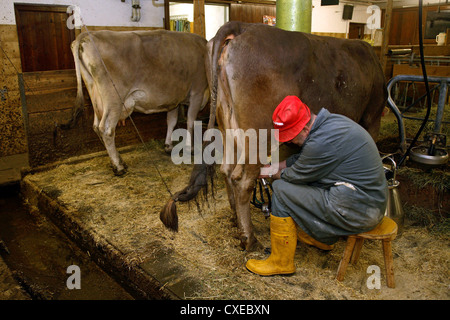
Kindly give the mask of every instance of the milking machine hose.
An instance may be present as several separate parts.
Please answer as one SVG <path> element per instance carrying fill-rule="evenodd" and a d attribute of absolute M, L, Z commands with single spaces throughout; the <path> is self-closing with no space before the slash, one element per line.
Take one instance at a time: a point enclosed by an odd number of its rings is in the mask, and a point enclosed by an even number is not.
<path fill-rule="evenodd" d="M 273 191 L 271 184 L 265 178 L 261 178 L 256 181 L 253 193 L 252 201 L 251 199 L 250 203 L 252 204 L 256 207 L 262 210 L 262 211 L 266 217 L 266 218 L 270 216 L 271 210 L 271 197 L 270 193 L 269 188 Z M 258 200 L 256 195 L 258 186 L 259 184 L 259 189 L 261 200 L 262 201 Z M 265 192 L 268 199 L 266 203 L 264 196 L 263 187 Z"/>
<path fill-rule="evenodd" d="M 426 91 L 427 97 L 427 112 L 424 120 L 416 135 L 408 148 L 406 152 L 397 164 L 397 168 L 399 168 L 409 154 L 411 149 L 417 141 L 418 138 L 422 132 L 428 120 L 431 110 L 431 97 L 426 70 L 424 59 L 423 44 L 422 16 L 422 0 L 419 0 L 419 42 L 420 58 Z M 434 153 L 434 143 L 435 139 L 433 139 L 432 144 L 430 148 L 431 153 Z"/>

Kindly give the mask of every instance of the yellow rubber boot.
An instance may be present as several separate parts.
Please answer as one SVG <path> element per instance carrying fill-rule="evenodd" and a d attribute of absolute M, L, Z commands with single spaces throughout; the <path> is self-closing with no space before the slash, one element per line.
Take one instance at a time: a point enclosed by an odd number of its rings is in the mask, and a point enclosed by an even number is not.
<path fill-rule="evenodd" d="M 323 243 L 316 240 L 310 236 L 300 228 L 297 228 L 297 236 L 298 240 L 306 244 L 314 246 L 322 250 L 324 250 L 328 251 L 333 249 L 334 247 L 334 245 L 328 245 Z"/>
<path fill-rule="evenodd" d="M 271 255 L 265 260 L 258 260 L 252 259 L 248 260 L 246 266 L 249 271 L 263 276 L 267 276 L 279 274 L 291 274 L 295 272 L 294 258 L 297 241 L 296 229 L 296 225 L 292 217 L 282 218 L 271 215 L 270 225 L 271 243 Z"/>

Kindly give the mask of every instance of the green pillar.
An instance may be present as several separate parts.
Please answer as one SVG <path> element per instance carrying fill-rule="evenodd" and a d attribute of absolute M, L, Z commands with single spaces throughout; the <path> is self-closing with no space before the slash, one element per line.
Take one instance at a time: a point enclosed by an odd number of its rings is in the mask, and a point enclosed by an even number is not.
<path fill-rule="evenodd" d="M 299 31 L 304 32 L 311 33 L 312 0 L 276 0 L 276 26 L 282 29 L 292 31 Z"/>

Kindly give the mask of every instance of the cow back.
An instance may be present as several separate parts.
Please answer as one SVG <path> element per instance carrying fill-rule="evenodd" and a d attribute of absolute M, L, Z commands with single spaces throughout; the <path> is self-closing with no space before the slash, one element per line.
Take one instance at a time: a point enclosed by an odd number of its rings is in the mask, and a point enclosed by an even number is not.
<path fill-rule="evenodd" d="M 102 87 L 110 84 L 112 79 L 115 87 L 123 99 L 132 92 L 136 90 L 145 90 L 147 97 L 143 108 L 150 112 L 156 112 L 167 111 L 165 106 L 173 108 L 180 103 L 186 102 L 192 88 L 199 88 L 198 91 L 204 90 L 207 86 L 206 74 L 204 62 L 206 54 L 206 40 L 198 35 L 186 33 L 161 30 L 153 30 L 151 31 L 98 31 L 81 34 L 77 40 L 80 44 L 80 58 L 82 66 L 83 77 L 88 83 L 90 78 Z"/>
<path fill-rule="evenodd" d="M 359 123 L 369 131 L 375 119 L 380 119 L 386 97 L 384 77 L 378 59 L 369 44 L 362 41 L 333 38 L 283 30 L 265 25 L 239 23 L 240 32 L 228 43 L 220 58 L 221 64 L 218 77 L 222 100 L 220 108 L 232 106 L 236 124 L 241 128 L 272 128 L 271 116 L 275 108 L 286 95 L 297 95 L 316 113 L 323 107 L 332 112 L 342 114 Z M 218 110 L 218 114 L 232 114 L 228 112 Z"/>

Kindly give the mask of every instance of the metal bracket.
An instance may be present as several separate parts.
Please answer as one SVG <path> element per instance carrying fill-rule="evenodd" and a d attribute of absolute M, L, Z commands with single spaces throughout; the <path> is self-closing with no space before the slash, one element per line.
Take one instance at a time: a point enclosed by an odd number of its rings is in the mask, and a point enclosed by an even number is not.
<path fill-rule="evenodd" d="M 1 101 L 6 101 L 6 97 L 5 94 L 8 93 L 8 90 L 6 86 L 4 86 L 3 89 L 0 89 Z"/>

